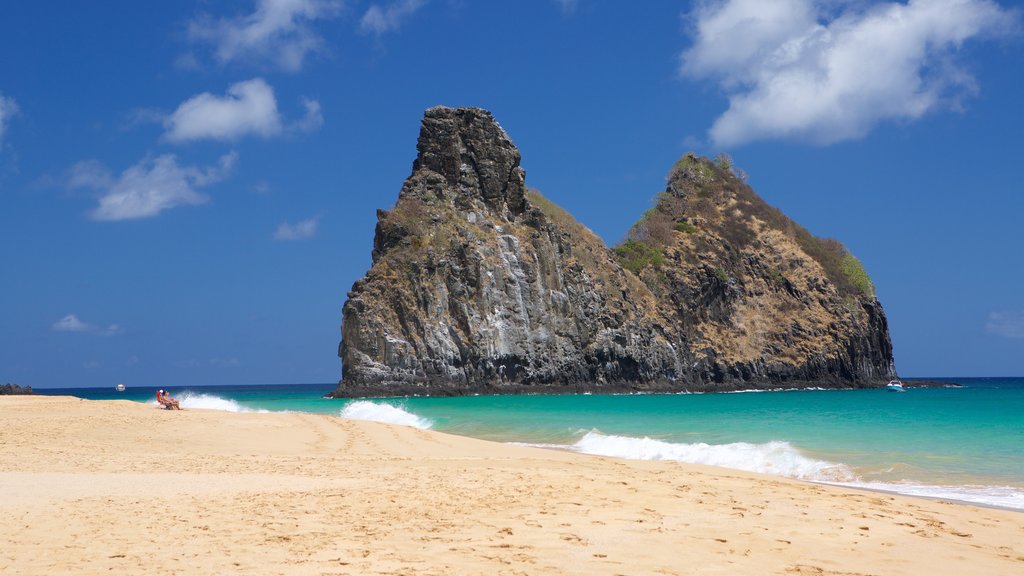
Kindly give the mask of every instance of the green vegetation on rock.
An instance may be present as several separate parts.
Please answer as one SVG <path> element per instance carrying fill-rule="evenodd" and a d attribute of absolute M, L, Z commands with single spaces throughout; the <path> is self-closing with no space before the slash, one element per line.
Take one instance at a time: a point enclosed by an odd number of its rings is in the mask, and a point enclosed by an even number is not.
<path fill-rule="evenodd" d="M 735 252 L 742 251 L 758 238 L 764 228 L 777 230 L 796 241 L 802 250 L 819 263 L 840 294 L 875 298 L 875 291 L 870 279 L 860 262 L 839 242 L 833 239 L 817 237 L 761 198 L 745 183 L 745 173 L 735 165 L 729 155 L 721 154 L 713 161 L 689 152 L 677 161 L 669 175 L 669 188 L 674 194 L 663 193 L 658 197 L 656 206 L 631 230 L 630 238 L 637 238 L 636 232 L 658 228 L 650 213 L 659 213 L 676 223 L 674 230 L 692 233 L 699 231 L 686 221 L 695 219 L 712 224 L 699 230 L 713 232 L 726 243 L 720 249 Z M 651 234 L 639 238 L 654 246 L 667 245 L 667 241 L 660 243 L 651 241 Z"/>
<path fill-rule="evenodd" d="M 871 298 L 875 298 L 875 290 L 873 284 L 861 263 L 855 256 L 847 252 L 841 261 L 840 267 L 843 274 L 851 285 L 863 294 Z"/>
<path fill-rule="evenodd" d="M 675 162 L 670 173 L 670 179 L 674 177 L 678 174 L 682 174 L 694 181 L 701 184 L 710 184 L 715 178 L 715 171 L 712 165 L 693 153 L 688 153 Z"/>
<path fill-rule="evenodd" d="M 644 269 L 650 267 L 658 268 L 664 264 L 665 260 L 663 248 L 650 246 L 642 242 L 633 239 L 629 239 L 613 249 L 622 266 L 635 274 L 639 274 Z"/>
<path fill-rule="evenodd" d="M 536 207 L 549 219 L 557 225 L 561 227 L 579 231 L 585 227 L 581 224 L 568 212 L 564 209 L 542 195 L 539 190 L 532 188 L 527 188 L 525 195 L 527 199 L 532 205 Z"/>
<path fill-rule="evenodd" d="M 872 282 L 861 264 L 845 247 L 842 243 L 835 239 L 815 237 L 802 227 L 796 227 L 796 238 L 802 249 L 822 266 L 830 280 L 834 283 L 840 294 L 844 295 L 865 296 L 869 298 L 875 298 L 875 292 Z"/>

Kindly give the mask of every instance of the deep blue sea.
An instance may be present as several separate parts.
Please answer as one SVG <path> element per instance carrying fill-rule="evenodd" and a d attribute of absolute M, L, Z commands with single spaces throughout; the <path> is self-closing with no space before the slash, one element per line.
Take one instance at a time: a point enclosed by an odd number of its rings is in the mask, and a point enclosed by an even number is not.
<path fill-rule="evenodd" d="M 485 439 L 542 446 L 631 459 L 658 459 L 715 465 L 806 480 L 881 489 L 912 495 L 938 497 L 1024 510 L 1024 378 L 956 378 L 962 388 L 911 388 L 901 393 L 878 390 L 823 390 L 660 395 L 478 396 L 455 398 L 413 398 L 378 400 L 335 400 L 321 398 L 334 384 L 181 387 L 168 389 L 183 407 L 232 411 L 297 411 L 395 423 Z M 156 387 L 129 387 L 124 393 L 105 388 L 42 389 L 36 392 L 100 400 L 121 399 L 154 404 Z"/>

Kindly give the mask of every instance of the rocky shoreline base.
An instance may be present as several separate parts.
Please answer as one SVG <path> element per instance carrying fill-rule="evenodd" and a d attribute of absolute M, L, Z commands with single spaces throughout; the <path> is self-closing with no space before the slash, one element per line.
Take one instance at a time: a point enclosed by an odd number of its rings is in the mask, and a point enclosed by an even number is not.
<path fill-rule="evenodd" d="M 378 386 L 365 386 L 342 384 L 324 397 L 328 398 L 375 398 L 431 396 L 446 397 L 488 395 L 543 395 L 566 394 L 683 394 L 728 393 L 752 391 L 839 390 L 868 389 L 883 389 L 888 382 L 884 380 L 852 383 L 836 379 L 828 381 L 753 382 L 702 383 L 680 386 L 678 382 L 659 382 L 645 383 L 631 382 L 586 384 L 579 383 L 552 385 L 530 385 L 518 383 L 491 383 L 472 385 L 460 385 L 445 381 L 414 383 L 407 382 L 385 383 Z M 949 381 L 921 380 L 904 380 L 905 388 L 957 388 L 959 384 Z"/>

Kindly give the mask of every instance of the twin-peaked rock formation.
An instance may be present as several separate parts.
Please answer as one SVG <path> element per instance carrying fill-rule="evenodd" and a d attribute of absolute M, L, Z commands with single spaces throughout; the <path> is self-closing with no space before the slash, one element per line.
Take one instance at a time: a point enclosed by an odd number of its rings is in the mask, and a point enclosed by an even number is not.
<path fill-rule="evenodd" d="M 861 266 L 838 242 L 817 239 L 756 196 L 726 164 L 687 155 L 672 169 L 666 191 L 614 251 L 564 211 L 526 187 L 518 150 L 495 120 L 485 110 L 436 107 L 425 112 L 417 148 L 419 155 L 392 211 L 379 211 L 370 272 L 353 285 L 343 309 L 341 356 L 344 372 L 335 396 L 715 390 L 816 386 L 874 386 L 894 376 L 891 345 L 884 313 Z"/>

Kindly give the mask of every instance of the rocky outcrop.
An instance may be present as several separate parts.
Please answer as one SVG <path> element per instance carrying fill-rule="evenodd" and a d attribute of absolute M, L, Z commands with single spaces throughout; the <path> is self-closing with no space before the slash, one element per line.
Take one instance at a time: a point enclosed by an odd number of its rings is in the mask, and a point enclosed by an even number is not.
<path fill-rule="evenodd" d="M 16 384 L 7 383 L 0 386 L 0 395 L 30 395 L 35 394 L 30 386 L 20 386 Z"/>
<path fill-rule="evenodd" d="M 599 238 L 526 185 L 519 152 L 497 122 L 485 110 L 436 107 L 425 112 L 413 167 L 392 210 L 379 210 L 370 271 L 353 285 L 343 309 L 341 356 L 344 373 L 334 396 L 611 391 L 729 390 L 744 387 L 785 387 L 808 385 L 874 386 L 894 373 L 885 316 L 873 295 L 851 292 L 830 279 L 828 269 L 803 252 L 798 241 L 774 225 L 761 226 L 755 214 L 745 221 L 742 244 L 731 237 L 732 218 L 702 198 L 723 192 L 711 200 L 731 209 L 720 184 L 741 185 L 728 171 L 695 156 L 672 171 L 664 201 L 637 225 L 632 239 L 612 252 Z"/>
<path fill-rule="evenodd" d="M 666 190 L 659 196 L 656 205 L 631 229 L 628 240 L 615 249 L 624 265 L 636 273 L 661 302 L 667 302 L 676 313 L 682 338 L 698 358 L 694 379 L 704 382 L 746 382 L 782 386 L 797 385 L 858 386 L 884 383 L 896 375 L 885 314 L 860 263 L 836 240 L 817 238 L 757 196 L 733 170 L 726 156 L 715 162 L 688 153 L 671 169 Z"/>

